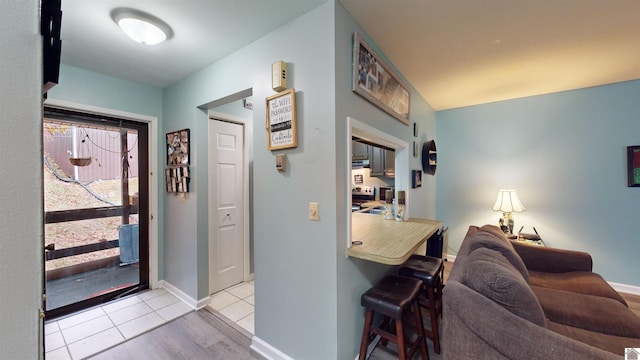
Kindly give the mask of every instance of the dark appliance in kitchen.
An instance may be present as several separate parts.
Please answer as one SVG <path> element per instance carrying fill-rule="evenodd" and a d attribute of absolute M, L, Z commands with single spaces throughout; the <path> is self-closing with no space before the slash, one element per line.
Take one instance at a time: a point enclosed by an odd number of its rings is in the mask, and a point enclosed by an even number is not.
<path fill-rule="evenodd" d="M 382 202 L 386 202 L 386 191 L 388 190 L 392 190 L 390 191 L 394 192 L 394 187 L 390 187 L 380 186 L 379 189 L 379 200 Z M 394 195 L 395 197 L 395 192 Z"/>
<path fill-rule="evenodd" d="M 371 186 L 357 185 L 359 186 L 353 186 L 352 191 L 352 211 L 356 211 L 361 209 L 360 205 L 368 202 L 375 201 L 375 187 Z"/>

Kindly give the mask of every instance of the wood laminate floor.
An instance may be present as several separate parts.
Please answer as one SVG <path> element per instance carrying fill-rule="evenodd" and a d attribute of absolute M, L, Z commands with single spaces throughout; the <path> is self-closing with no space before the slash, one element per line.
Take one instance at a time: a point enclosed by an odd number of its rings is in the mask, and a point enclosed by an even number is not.
<path fill-rule="evenodd" d="M 202 359 L 231 360 L 255 360 L 260 359 L 251 353 L 250 348 L 251 340 L 241 332 L 230 326 L 208 311 L 204 310 L 194 311 L 151 331 L 92 357 L 91 359 L 110 360 L 114 359 L 125 360 L 138 360 L 143 359 L 166 360 L 184 359 L 197 360 Z"/>
<path fill-rule="evenodd" d="M 189 359 L 195 360 L 204 359 L 231 360 L 260 359 L 260 356 L 251 352 L 250 347 L 251 341 L 246 334 L 229 325 L 219 318 L 206 310 L 192 312 L 149 332 L 99 354 L 91 359 L 108 360 L 114 359 L 125 360 L 154 359 L 160 360 Z M 395 345 L 390 343 L 386 348 L 378 345 L 372 353 L 369 360 L 385 360 L 398 359 Z M 636 315 L 640 316 L 640 296 L 622 293 L 623 297 L 631 309 Z M 441 359 L 440 355 L 434 353 L 432 342 L 428 342 L 430 360 L 437 360 Z M 452 266 L 452 262 L 445 262 L 445 284 Z M 428 324 L 428 316 L 425 320 L 425 325 Z M 416 354 L 415 359 L 420 357 Z"/>

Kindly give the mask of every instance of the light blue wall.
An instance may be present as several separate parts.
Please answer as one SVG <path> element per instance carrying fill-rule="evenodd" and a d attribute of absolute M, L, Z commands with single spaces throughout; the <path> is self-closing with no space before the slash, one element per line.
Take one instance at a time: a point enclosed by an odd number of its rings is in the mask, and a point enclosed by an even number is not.
<path fill-rule="evenodd" d="M 101 74 L 80 68 L 62 64 L 60 68 L 59 84 L 49 91 L 48 95 L 49 99 L 63 100 L 88 105 L 123 111 L 162 118 L 162 89 L 149 86 Z"/>
<path fill-rule="evenodd" d="M 350 163 L 347 134 L 347 117 L 352 117 L 371 126 L 394 136 L 410 144 L 414 141 L 424 141 L 436 138 L 436 126 L 435 113 L 431 106 L 411 87 L 410 110 L 411 123 L 416 122 L 420 125 L 417 139 L 413 137 L 413 126 L 407 126 L 389 115 L 358 95 L 352 92 L 352 66 L 353 34 L 357 31 L 366 36 L 364 32 L 339 2 L 336 6 L 335 57 L 335 90 L 336 108 L 335 112 L 336 130 L 335 134 L 337 150 L 335 162 L 337 194 L 336 202 L 337 210 L 337 233 L 335 239 L 335 254 L 338 270 L 337 278 L 338 324 L 336 331 L 338 346 L 338 359 L 353 359 L 358 353 L 364 318 L 364 311 L 360 304 L 360 295 L 387 273 L 397 269 L 393 267 L 345 256 L 349 236 L 347 232 L 348 206 L 348 199 L 351 195 L 351 183 L 349 176 Z M 434 177 L 423 174 L 423 187 L 418 189 L 407 189 L 411 202 L 411 216 L 435 219 L 436 197 L 436 181 Z M 421 169 L 420 158 L 410 158 L 411 169 Z M 369 40 L 379 54 L 383 53 Z M 388 65 L 392 66 L 391 62 L 387 60 Z"/>
<path fill-rule="evenodd" d="M 165 208 L 166 264 L 166 280 L 198 300 L 208 295 L 207 124 L 206 114 L 198 106 L 248 89 L 253 89 L 254 106 L 253 117 L 255 133 L 253 138 L 254 204 L 253 218 L 255 250 L 255 289 L 256 307 L 255 318 L 256 336 L 293 358 L 307 358 L 311 348 L 316 359 L 336 358 L 335 333 L 337 327 L 336 306 L 335 222 L 335 134 L 333 81 L 333 3 L 328 2 L 218 62 L 165 89 L 164 98 L 165 130 L 192 128 L 192 190 L 184 204 L 172 197 L 167 199 Z M 297 89 L 298 148 L 279 151 L 288 155 L 288 170 L 279 174 L 275 169 L 275 154 L 267 150 L 264 128 L 265 116 L 265 98 L 275 93 L 271 88 L 271 64 L 279 60 L 287 61 L 289 68 L 289 86 Z M 307 209 L 309 201 L 318 201 L 320 206 L 320 222 L 308 221 Z"/>
<path fill-rule="evenodd" d="M 527 211 L 514 215 L 516 230 L 525 225 L 524 231 L 531 232 L 534 225 L 550 246 L 587 251 L 593 255 L 594 270 L 613 282 L 639 286 L 640 264 L 637 260 L 640 249 L 638 238 L 640 231 L 640 189 L 626 187 L 626 146 L 640 144 L 640 80 L 438 112 L 437 117 L 439 149 L 437 214 L 451 227 L 448 246 L 457 251 L 469 224 L 496 223 L 501 214 L 490 211 L 499 188 L 516 188 Z"/>
<path fill-rule="evenodd" d="M 162 130 L 162 89 L 149 86 L 101 74 L 77 67 L 61 64 L 59 80 L 59 84 L 48 92 L 48 99 L 55 100 L 62 100 L 78 104 L 87 105 L 114 110 L 149 116 L 158 118 L 159 128 L 157 153 L 162 155 L 158 157 L 157 169 L 164 169 L 165 157 L 165 142 Z M 164 279 L 164 235 L 163 231 L 158 231 L 158 273 L 159 279 Z M 158 198 L 159 214 L 153 214 L 155 220 L 150 224 L 162 224 L 164 218 L 162 209 L 164 200 L 164 183 L 160 182 L 158 186 L 158 194 L 149 194 Z M 159 181 L 163 182 L 163 177 L 158 177 Z"/>

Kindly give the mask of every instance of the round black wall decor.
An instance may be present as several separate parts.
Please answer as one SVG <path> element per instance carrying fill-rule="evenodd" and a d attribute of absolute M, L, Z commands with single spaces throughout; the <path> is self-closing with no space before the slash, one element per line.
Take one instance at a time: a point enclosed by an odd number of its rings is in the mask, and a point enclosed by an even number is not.
<path fill-rule="evenodd" d="M 422 164 L 423 172 L 430 175 L 435 175 L 437 163 L 437 154 L 436 145 L 434 140 L 431 140 L 424 143 L 422 149 Z"/>

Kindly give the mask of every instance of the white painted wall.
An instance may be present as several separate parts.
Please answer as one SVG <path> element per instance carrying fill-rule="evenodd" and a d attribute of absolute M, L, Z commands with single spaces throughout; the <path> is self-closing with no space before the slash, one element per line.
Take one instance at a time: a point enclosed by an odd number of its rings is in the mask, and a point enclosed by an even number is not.
<path fill-rule="evenodd" d="M 438 112 L 439 153 L 437 213 L 450 226 L 449 241 L 450 253 L 457 251 L 469 225 L 495 224 L 501 214 L 491 210 L 499 188 L 515 188 L 528 211 L 514 214 L 516 230 L 523 226 L 525 232 L 531 232 L 534 225 L 550 246 L 591 252 L 595 270 L 609 281 L 640 287 L 638 255 L 640 244 L 637 239 L 640 232 L 640 189 L 627 187 L 626 145 L 640 145 L 640 80 Z"/>
<path fill-rule="evenodd" d="M 0 191 L 0 245 L 3 250 L 0 256 L 0 328 L 0 359 L 37 359 L 43 350 L 38 346 L 41 335 L 38 312 L 41 307 L 43 242 L 42 213 L 42 154 L 41 97 L 42 75 L 41 38 L 39 34 L 39 0 L 3 0 L 0 6 L 2 17 L 0 24 L 0 85 L 0 124 L 3 140 L 3 154 L 0 158 L 0 176 L 3 180 Z"/>

